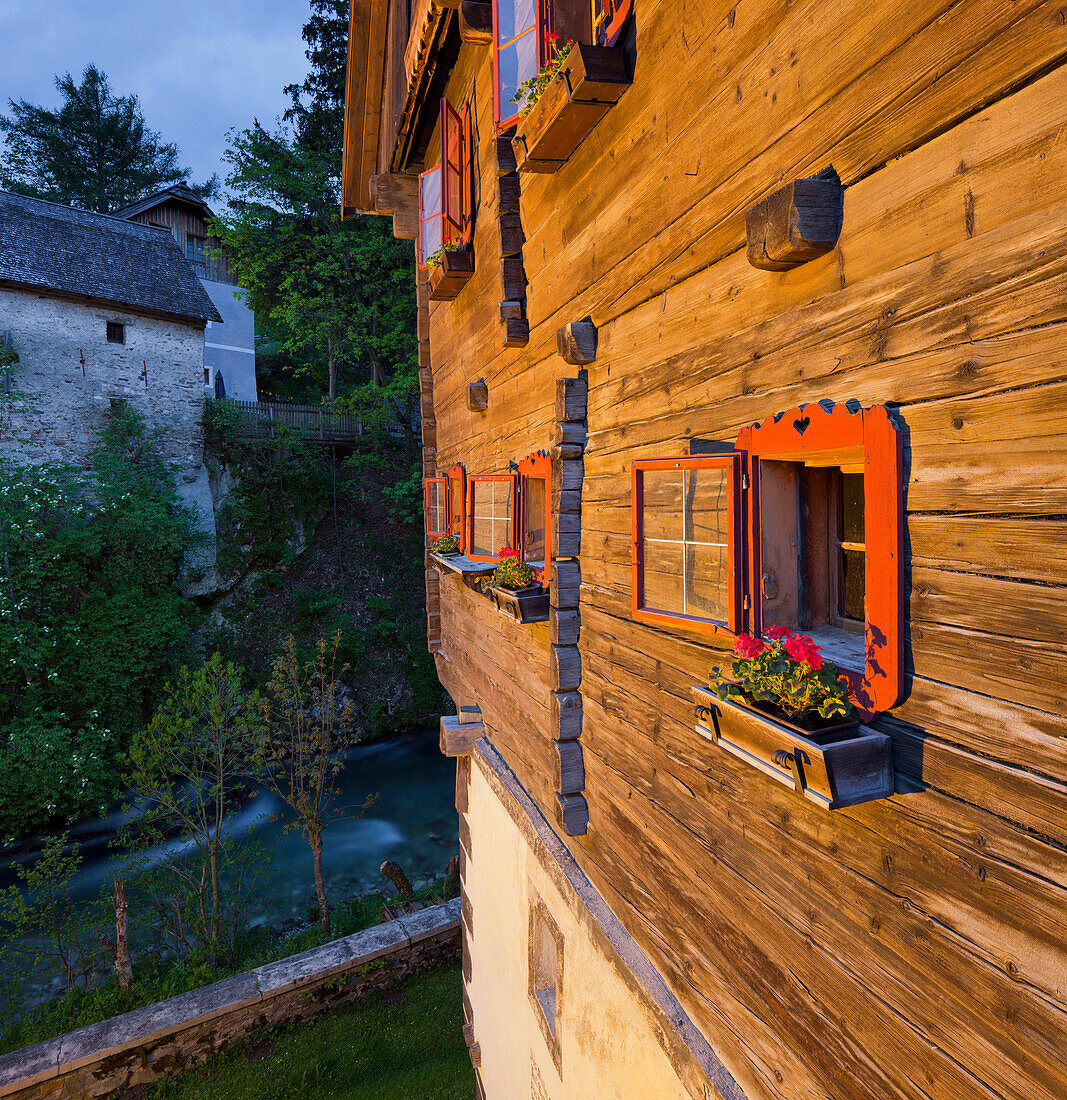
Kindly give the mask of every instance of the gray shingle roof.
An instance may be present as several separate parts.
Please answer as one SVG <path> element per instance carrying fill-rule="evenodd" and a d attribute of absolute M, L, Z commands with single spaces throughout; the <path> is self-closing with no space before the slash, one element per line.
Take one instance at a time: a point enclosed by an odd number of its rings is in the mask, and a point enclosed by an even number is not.
<path fill-rule="evenodd" d="M 129 307 L 203 321 L 222 320 L 189 263 L 168 231 L 138 223 L 56 205 L 42 200 L 0 191 L 0 281 L 19 283 L 57 292 L 93 298 Z"/>
<path fill-rule="evenodd" d="M 112 216 L 124 219 L 128 219 L 171 200 L 178 201 L 197 208 L 206 217 L 212 217 L 212 211 L 206 202 L 185 184 L 178 184 L 148 196 L 130 205 L 115 211 Z"/>

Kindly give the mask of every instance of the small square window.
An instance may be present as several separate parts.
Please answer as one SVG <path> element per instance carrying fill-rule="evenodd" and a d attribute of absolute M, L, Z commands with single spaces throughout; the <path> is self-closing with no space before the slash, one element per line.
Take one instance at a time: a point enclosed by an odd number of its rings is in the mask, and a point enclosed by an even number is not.
<path fill-rule="evenodd" d="M 124 324 L 109 321 L 106 325 L 106 336 L 107 342 L 119 344 L 125 344 L 125 328 Z"/>
<path fill-rule="evenodd" d="M 561 1066 L 560 1032 L 563 986 L 564 946 L 562 934 L 556 922 L 542 901 L 537 900 L 531 908 L 529 931 L 529 998 L 557 1068 Z"/>
<path fill-rule="evenodd" d="M 210 368 L 205 368 L 203 373 L 204 375 L 204 382 L 206 386 L 210 384 Z"/>

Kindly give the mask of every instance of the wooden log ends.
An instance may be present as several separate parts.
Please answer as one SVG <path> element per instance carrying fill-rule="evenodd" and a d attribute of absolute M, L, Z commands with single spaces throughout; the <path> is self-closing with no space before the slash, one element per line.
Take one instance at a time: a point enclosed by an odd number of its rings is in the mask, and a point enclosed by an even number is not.
<path fill-rule="evenodd" d="M 521 319 L 525 317 L 525 305 L 523 300 L 519 299 L 506 299 L 500 302 L 500 320 L 504 321 L 517 319 Z"/>
<path fill-rule="evenodd" d="M 550 611 L 550 643 L 558 645 L 569 646 L 578 645 L 580 630 L 580 616 L 577 609 L 558 609 Z"/>
<path fill-rule="evenodd" d="M 581 794 L 585 787 L 585 777 L 583 753 L 579 741 L 575 739 L 563 741 L 555 741 L 553 747 L 553 754 L 556 788 L 559 795 L 570 796 Z"/>
<path fill-rule="evenodd" d="M 551 701 L 552 729 L 558 740 L 575 740 L 580 738 L 582 730 L 582 697 L 579 691 L 552 692 Z"/>
<path fill-rule="evenodd" d="M 551 656 L 550 681 L 554 691 L 568 691 L 575 690 L 581 685 L 581 658 L 579 649 L 575 646 L 569 646 L 551 645 Z"/>
<path fill-rule="evenodd" d="M 555 413 L 557 421 L 584 421 L 587 417 L 588 391 L 588 376 L 584 372 L 573 378 L 562 378 L 557 380 Z"/>
<path fill-rule="evenodd" d="M 483 378 L 478 380 L 467 385 L 467 402 L 468 408 L 472 411 L 485 411 L 488 406 L 488 390 L 487 385 Z"/>
<path fill-rule="evenodd" d="M 498 219 L 501 252 L 502 256 L 512 256 L 521 254 L 525 239 L 519 215 L 501 213 Z"/>
<path fill-rule="evenodd" d="M 471 1061 L 473 1068 L 478 1069 L 481 1065 L 481 1059 L 480 1046 L 474 1037 L 474 1031 L 472 1022 L 463 1025 L 462 1029 L 463 1035 L 469 1051 Z"/>
<path fill-rule="evenodd" d="M 516 318 L 504 320 L 504 332 L 503 347 L 508 348 L 525 346 L 529 341 L 530 334 L 529 321 L 525 318 Z"/>
<path fill-rule="evenodd" d="M 588 825 L 588 806 L 584 797 L 580 794 L 569 796 L 557 793 L 557 820 L 566 835 L 579 836 L 586 834 Z"/>
<path fill-rule="evenodd" d="M 459 707 L 457 716 L 458 720 L 461 725 L 479 724 L 482 723 L 482 714 L 480 706 L 476 705 L 464 705 Z"/>
<path fill-rule="evenodd" d="M 577 561 L 569 560 L 553 560 L 551 568 L 552 575 L 551 592 L 551 606 L 557 608 L 577 608 L 579 604 L 579 597 L 581 581 L 581 570 Z"/>
<path fill-rule="evenodd" d="M 449 757 L 470 756 L 473 750 L 474 742 L 484 734 L 484 725 L 479 721 L 462 722 L 459 716 L 443 716 L 440 721 L 440 749 L 443 755 Z"/>
<path fill-rule="evenodd" d="M 519 215 L 520 211 L 520 199 L 521 195 L 520 178 L 517 174 L 506 174 L 498 177 L 498 207 L 500 215 L 509 214 Z"/>
<path fill-rule="evenodd" d="M 570 322 L 557 330 L 557 349 L 560 356 L 568 363 L 574 365 L 584 365 L 594 362 L 597 356 L 598 342 L 598 329 L 589 317 L 580 321 Z"/>
<path fill-rule="evenodd" d="M 497 156 L 497 167 L 498 175 L 504 175 L 518 171 L 511 139 L 514 132 L 513 127 L 496 138 Z"/>
<path fill-rule="evenodd" d="M 843 206 L 843 188 L 835 171 L 830 167 L 814 177 L 794 180 L 746 211 L 746 226 L 748 245 L 748 259 L 751 265 L 764 270 L 784 271 L 805 263 L 835 249 L 842 228 Z"/>

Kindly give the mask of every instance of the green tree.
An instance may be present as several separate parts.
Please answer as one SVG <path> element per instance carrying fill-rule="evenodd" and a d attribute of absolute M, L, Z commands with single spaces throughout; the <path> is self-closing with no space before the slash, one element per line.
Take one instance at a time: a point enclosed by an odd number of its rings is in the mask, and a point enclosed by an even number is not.
<path fill-rule="evenodd" d="M 272 132 L 258 124 L 232 135 L 227 157 L 232 169 L 226 183 L 234 197 L 217 228 L 264 325 L 305 375 L 325 390 L 330 399 L 344 398 L 377 426 L 403 430 L 411 455 L 418 444 L 412 427 L 418 403 L 413 246 L 393 238 L 387 218 L 341 218 L 340 196 L 347 30 L 346 0 L 312 0 L 312 16 L 304 29 L 310 72 L 304 83 L 286 88 L 292 100 L 282 128 Z"/>
<path fill-rule="evenodd" d="M 174 860 L 172 870 L 184 881 L 193 900 L 193 928 L 214 952 L 219 947 L 223 899 L 222 871 L 229 840 L 226 824 L 227 804 L 248 773 L 258 736 L 261 708 L 258 694 L 244 692 L 241 670 L 216 654 L 194 672 L 185 667 L 175 682 L 166 686 L 164 700 L 148 728 L 135 739 L 131 754 L 131 786 L 153 806 L 148 819 L 149 834 L 154 840 L 152 825 L 164 835 L 175 831 L 192 844 L 198 857 L 187 865 Z M 180 947 L 192 947 L 184 933 L 179 931 Z"/>
<path fill-rule="evenodd" d="M 304 662 L 297 653 L 295 639 L 290 635 L 283 653 L 275 662 L 264 709 L 265 719 L 257 760 L 264 784 L 293 810 L 297 818 L 285 828 L 299 831 L 311 848 L 322 935 L 329 936 L 330 916 L 322 864 L 323 834 L 330 821 L 346 816 L 346 809 L 338 805 L 341 793 L 340 779 L 344 766 L 343 752 L 358 740 L 352 725 L 353 705 L 342 697 L 338 681 L 348 669 L 337 665 L 338 634 L 330 644 L 320 638 L 312 658 Z M 359 813 L 365 811 L 375 799 L 368 798 Z"/>
<path fill-rule="evenodd" d="M 0 132 L 5 136 L 6 152 L 0 164 L 0 186 L 51 201 L 108 214 L 164 187 L 190 179 L 190 169 L 179 166 L 177 145 L 163 142 L 159 133 L 148 129 L 137 96 L 115 96 L 106 74 L 90 63 L 78 85 L 69 73 L 54 80 L 64 102 L 55 111 L 23 100 L 9 100 L 10 116 L 0 116 Z M 195 189 L 206 198 L 219 193 L 217 176 Z"/>

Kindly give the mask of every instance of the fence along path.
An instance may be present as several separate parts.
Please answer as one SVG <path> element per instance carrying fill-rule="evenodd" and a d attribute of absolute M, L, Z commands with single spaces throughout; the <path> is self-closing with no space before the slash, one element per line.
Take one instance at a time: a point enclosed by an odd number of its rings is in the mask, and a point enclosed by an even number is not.
<path fill-rule="evenodd" d="M 310 442 L 317 441 L 330 444 L 352 442 L 363 435 L 362 419 L 358 415 L 338 412 L 323 406 L 307 406 L 278 403 L 241 401 L 227 398 L 216 402 L 238 411 L 237 433 L 239 438 L 252 439 L 273 438 L 279 426 L 292 430 Z"/>

